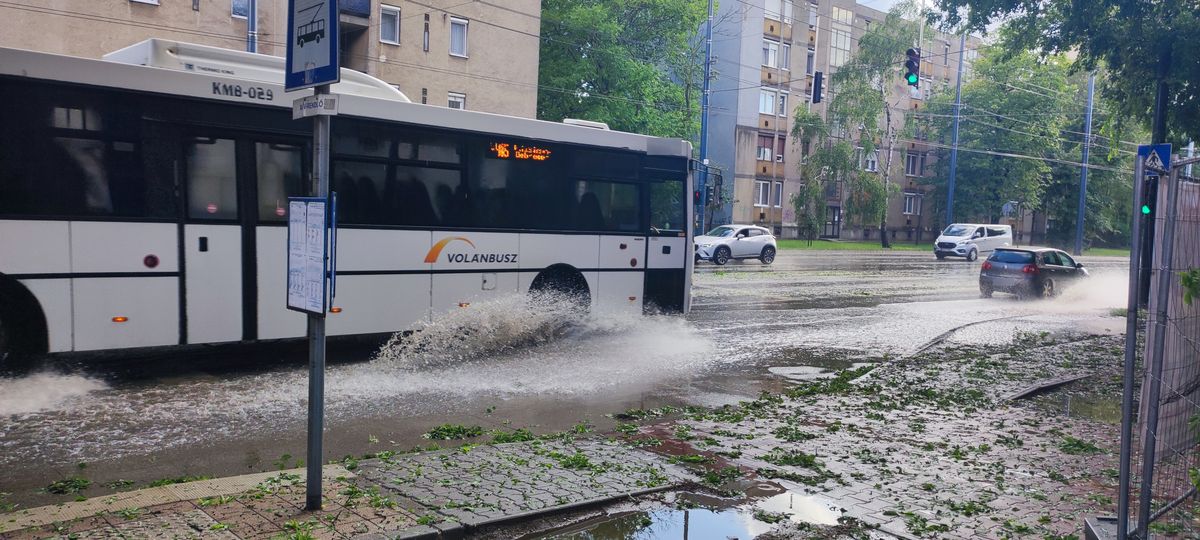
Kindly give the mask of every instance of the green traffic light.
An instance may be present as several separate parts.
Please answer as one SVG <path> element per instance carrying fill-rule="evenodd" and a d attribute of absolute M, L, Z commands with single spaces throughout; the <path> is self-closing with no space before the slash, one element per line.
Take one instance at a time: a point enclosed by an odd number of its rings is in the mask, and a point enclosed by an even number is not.
<path fill-rule="evenodd" d="M 1144 215 L 1146 215 L 1150 214 L 1151 210 L 1149 206 L 1144 204 L 1143 206 L 1142 204 L 1141 210 Z"/>
<path fill-rule="evenodd" d="M 918 81 L 918 76 L 914 73 L 910 73 L 906 75 L 906 82 L 911 85 L 916 84 Z"/>

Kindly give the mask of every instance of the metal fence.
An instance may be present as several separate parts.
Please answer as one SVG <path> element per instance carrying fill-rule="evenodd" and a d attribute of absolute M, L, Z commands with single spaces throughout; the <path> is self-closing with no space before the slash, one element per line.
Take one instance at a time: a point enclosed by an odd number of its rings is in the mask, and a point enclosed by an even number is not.
<path fill-rule="evenodd" d="M 1134 238 L 1130 267 L 1130 286 L 1125 359 L 1125 384 L 1119 488 L 1117 538 L 1200 538 L 1200 499 L 1196 495 L 1200 481 L 1200 295 L 1193 299 L 1186 295 L 1193 278 L 1200 282 L 1200 180 L 1184 175 L 1186 165 L 1199 159 L 1178 160 L 1168 169 L 1147 168 L 1140 158 L 1135 171 Z M 1143 339 L 1138 338 L 1138 278 L 1141 255 L 1140 227 L 1154 226 L 1153 260 Z M 1145 183 L 1154 181 L 1153 176 L 1159 177 L 1154 221 L 1141 219 Z"/>

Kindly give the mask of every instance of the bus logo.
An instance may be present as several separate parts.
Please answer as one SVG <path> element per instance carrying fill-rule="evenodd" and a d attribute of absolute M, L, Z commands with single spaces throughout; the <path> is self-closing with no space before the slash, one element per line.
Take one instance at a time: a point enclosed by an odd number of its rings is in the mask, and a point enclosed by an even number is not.
<path fill-rule="evenodd" d="M 455 240 L 460 240 L 465 242 L 473 248 L 477 247 L 468 238 L 455 236 L 457 237 L 447 237 L 434 244 L 427 254 L 424 260 L 425 263 L 430 264 L 435 263 L 442 250 L 444 249 L 446 245 Z"/>
<path fill-rule="evenodd" d="M 452 252 L 445 255 L 444 262 L 466 264 L 516 264 L 518 259 L 518 253 L 472 253 Z M 456 236 L 445 238 L 434 244 L 425 257 L 424 262 L 428 264 L 436 263 L 447 245 L 456 240 L 460 240 L 470 245 L 473 250 L 477 248 L 472 241 L 464 237 Z"/>

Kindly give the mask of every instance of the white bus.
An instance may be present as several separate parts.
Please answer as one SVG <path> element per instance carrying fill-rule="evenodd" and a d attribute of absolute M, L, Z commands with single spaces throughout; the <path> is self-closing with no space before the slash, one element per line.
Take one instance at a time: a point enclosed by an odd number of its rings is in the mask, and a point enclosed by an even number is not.
<path fill-rule="evenodd" d="M 292 121 L 291 104 L 301 93 L 284 93 L 280 58 L 152 39 L 95 60 L 0 48 L 0 351 L 0 359 L 36 358 L 45 354 L 294 339 L 305 335 L 305 316 L 286 309 L 286 198 L 311 194 L 311 120 Z M 343 69 L 339 115 L 332 120 L 331 186 L 338 193 L 337 295 L 326 320 L 330 336 L 383 336 L 490 298 L 548 288 L 580 293 L 593 310 L 687 312 L 690 300 L 690 144 L 685 141 L 410 103 L 396 88 L 361 73 Z"/>

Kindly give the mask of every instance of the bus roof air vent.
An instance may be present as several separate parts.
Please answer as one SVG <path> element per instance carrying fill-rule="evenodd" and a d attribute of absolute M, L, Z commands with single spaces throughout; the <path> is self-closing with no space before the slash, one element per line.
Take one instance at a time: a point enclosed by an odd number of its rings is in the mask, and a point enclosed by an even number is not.
<path fill-rule="evenodd" d="M 610 130 L 609 126 L 605 123 L 601 122 L 587 120 L 570 118 L 566 118 L 561 121 L 564 124 L 572 125 L 596 129 L 606 130 Z"/>
<path fill-rule="evenodd" d="M 113 62 L 192 72 L 278 85 L 283 84 L 285 59 L 280 57 L 162 39 L 149 39 L 102 56 L 103 60 Z M 333 93 L 362 96 L 408 103 L 409 99 L 395 87 L 381 80 L 358 71 L 342 68 L 341 73 L 341 82 L 332 86 Z"/>

